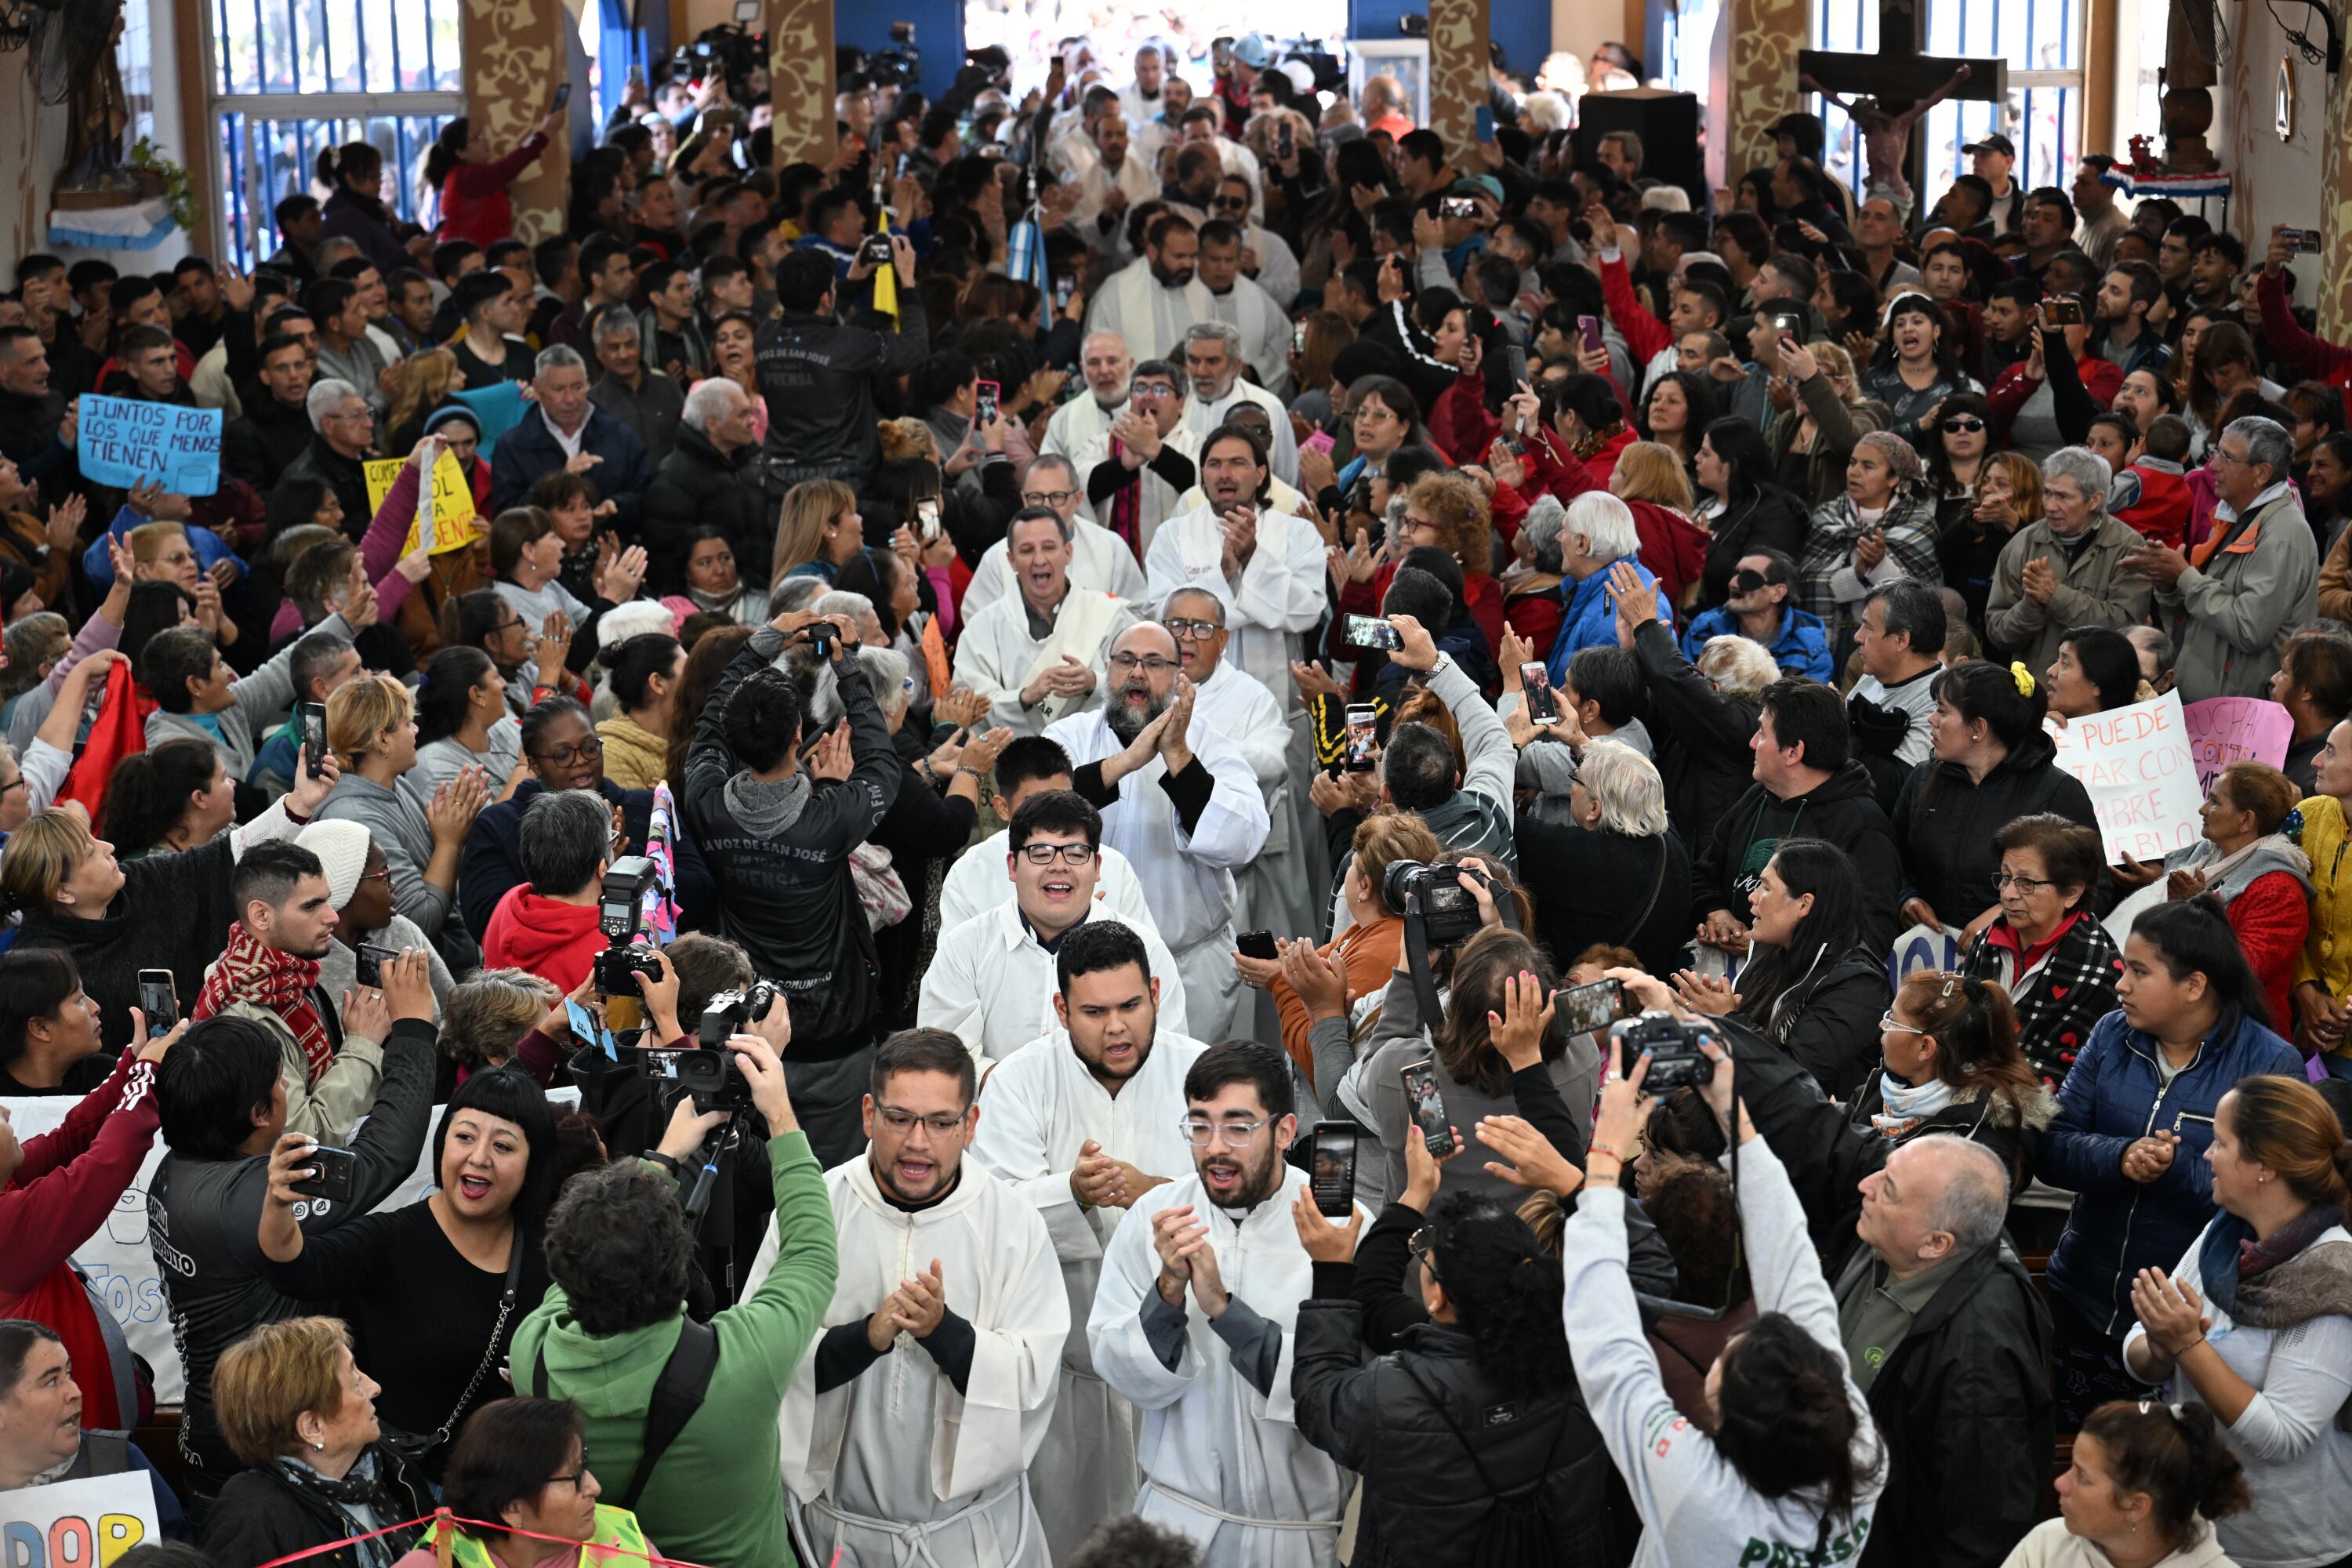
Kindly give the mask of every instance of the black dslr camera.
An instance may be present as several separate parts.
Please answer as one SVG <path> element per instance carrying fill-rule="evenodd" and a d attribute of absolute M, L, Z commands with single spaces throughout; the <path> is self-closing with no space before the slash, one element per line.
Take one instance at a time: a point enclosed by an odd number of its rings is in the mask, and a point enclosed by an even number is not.
<path fill-rule="evenodd" d="M 673 1081 L 691 1093 L 698 1111 L 750 1110 L 752 1105 L 749 1083 L 727 1041 L 751 1023 L 766 1017 L 773 1007 L 783 1004 L 780 991 L 769 982 L 758 981 L 747 991 L 727 990 L 711 996 L 698 1018 L 696 1048 L 648 1047 L 643 1053 L 648 1077 Z"/>
<path fill-rule="evenodd" d="M 857 254 L 858 259 L 878 269 L 891 266 L 895 260 L 890 235 L 877 232 L 866 237 L 860 244 Z"/>
<path fill-rule="evenodd" d="M 1417 900 L 1420 917 L 1430 945 L 1443 948 L 1466 940 L 1480 929 L 1481 918 L 1477 901 L 1458 879 L 1465 875 L 1488 887 L 1492 882 L 1476 866 L 1399 860 L 1387 866 L 1381 894 L 1389 910 L 1407 912 L 1410 900 Z"/>
<path fill-rule="evenodd" d="M 598 898 L 599 927 L 608 942 L 606 950 L 595 955 L 593 970 L 598 993 L 606 996 L 642 997 L 637 975 L 659 976 L 661 970 L 653 948 L 635 940 L 641 928 L 643 895 L 654 883 L 658 872 L 649 858 L 632 856 L 611 863 L 601 884 Z"/>
<path fill-rule="evenodd" d="M 1716 1065 L 1701 1050 L 1702 1043 L 1712 1037 L 1704 1024 L 1683 1021 L 1668 1013 L 1653 1011 L 1613 1024 L 1609 1037 L 1619 1054 L 1620 1071 L 1630 1074 L 1633 1063 L 1646 1051 L 1651 1062 L 1642 1088 L 1644 1093 L 1659 1097 L 1683 1088 L 1704 1089 L 1713 1079 Z"/>

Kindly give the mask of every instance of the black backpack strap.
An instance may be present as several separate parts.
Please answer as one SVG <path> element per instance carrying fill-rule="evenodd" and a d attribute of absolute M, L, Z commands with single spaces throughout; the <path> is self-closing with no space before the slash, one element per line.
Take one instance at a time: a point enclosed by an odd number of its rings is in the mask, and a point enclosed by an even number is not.
<path fill-rule="evenodd" d="M 544 1349 L 544 1338 L 533 1357 L 531 1382 L 532 1396 L 544 1400 L 550 1398 L 549 1383 Z"/>
<path fill-rule="evenodd" d="M 629 1483 L 616 1506 L 634 1512 L 658 1461 L 704 1401 L 714 1374 L 719 1356 L 718 1336 L 714 1328 L 682 1317 L 680 1337 L 659 1373 L 649 1401 L 641 1455 Z"/>

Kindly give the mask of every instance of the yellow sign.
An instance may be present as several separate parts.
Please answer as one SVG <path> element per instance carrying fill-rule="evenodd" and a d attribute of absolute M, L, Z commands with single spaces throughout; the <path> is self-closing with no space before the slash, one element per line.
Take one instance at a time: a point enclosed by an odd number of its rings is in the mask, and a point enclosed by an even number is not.
<path fill-rule="evenodd" d="M 439 554 L 470 544 L 480 532 L 470 484 L 453 455 L 443 451 L 433 471 L 434 541 L 429 553 Z M 362 465 L 371 510 L 381 510 L 407 458 L 368 461 Z M 402 551 L 404 554 L 415 552 L 419 541 L 419 526 L 413 521 Z"/>

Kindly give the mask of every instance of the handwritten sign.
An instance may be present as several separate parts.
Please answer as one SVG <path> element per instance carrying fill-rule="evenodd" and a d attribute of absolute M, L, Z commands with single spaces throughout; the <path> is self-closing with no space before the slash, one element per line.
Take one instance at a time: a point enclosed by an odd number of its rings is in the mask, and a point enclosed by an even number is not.
<path fill-rule="evenodd" d="M 0 1493 L 0 1563 L 8 1568 L 108 1568 L 135 1545 L 162 1539 L 152 1482 L 142 1469 L 116 1475 L 66 1481 Z"/>
<path fill-rule="evenodd" d="M 2283 705 L 2266 700 L 2243 697 L 2222 697 L 2204 700 L 2183 708 L 2190 750 L 2201 790 L 2210 790 L 2213 778 L 2231 764 L 2242 761 L 2253 761 L 2282 768 L 2294 734 L 2293 717 Z"/>
<path fill-rule="evenodd" d="M 472 489 L 455 456 L 444 450 L 433 470 L 432 503 L 435 536 L 430 553 L 438 554 L 470 544 L 478 534 Z M 407 458 L 364 461 L 362 468 L 371 510 L 381 510 Z M 415 552 L 420 538 L 419 523 L 413 522 L 402 550 L 404 554 Z"/>
<path fill-rule="evenodd" d="M 2082 782 L 2093 804 L 2110 864 L 2127 855 L 2141 861 L 2153 860 L 2196 841 L 2201 833 L 2198 810 L 2203 793 L 2190 752 L 2188 723 L 2178 693 L 2168 692 L 2157 699 L 2076 719 L 2052 732 L 2056 747 L 2055 763 Z"/>
<path fill-rule="evenodd" d="M 97 484 L 126 489 L 152 480 L 173 495 L 209 497 L 218 490 L 224 415 L 219 409 L 202 409 L 89 395 L 81 397 L 77 453 L 82 475 Z"/>
<path fill-rule="evenodd" d="M 1958 972 L 1963 951 L 1958 931 L 1928 927 L 1923 923 L 1914 925 L 1896 939 L 1888 956 L 1888 976 L 1891 985 L 1898 990 L 1908 974 L 1924 970 L 1933 973 Z"/>

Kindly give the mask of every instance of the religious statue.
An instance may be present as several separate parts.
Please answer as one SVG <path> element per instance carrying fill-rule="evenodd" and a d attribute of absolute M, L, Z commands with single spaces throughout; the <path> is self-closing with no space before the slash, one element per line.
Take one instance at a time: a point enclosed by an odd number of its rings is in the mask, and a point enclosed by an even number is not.
<path fill-rule="evenodd" d="M 125 166 L 125 134 L 131 121 L 116 52 L 124 28 L 121 0 L 95 0 L 99 14 L 79 25 L 105 28 L 106 46 L 69 85 L 67 153 L 58 184 L 58 205 L 109 205 L 139 199 L 139 180 Z M 80 197 L 79 204 L 68 204 L 67 197 Z M 92 204 L 98 195 L 106 198 L 103 204 Z"/>

